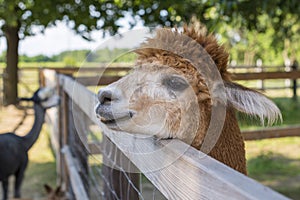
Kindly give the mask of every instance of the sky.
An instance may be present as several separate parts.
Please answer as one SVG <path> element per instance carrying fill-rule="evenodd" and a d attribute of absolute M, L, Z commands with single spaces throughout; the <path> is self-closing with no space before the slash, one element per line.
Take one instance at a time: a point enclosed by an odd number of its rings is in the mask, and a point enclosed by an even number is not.
<path fill-rule="evenodd" d="M 24 39 L 20 41 L 19 48 L 19 54 L 25 54 L 29 56 L 33 56 L 41 54 L 45 55 L 50 56 L 54 55 L 66 50 L 86 49 L 91 50 L 107 46 L 111 48 L 115 47 L 124 48 L 132 48 L 136 46 L 144 40 L 147 35 L 148 30 L 141 25 L 139 25 L 129 32 L 127 27 L 120 30 L 123 36 L 121 39 L 115 39 L 121 37 L 110 37 L 102 38 L 102 31 L 96 31 L 92 32 L 92 37 L 94 40 L 93 42 L 89 42 L 85 40 L 80 36 L 75 34 L 75 32 L 70 29 L 63 23 L 58 23 L 57 27 L 51 27 L 46 29 L 44 34 L 40 33 L 33 36 L 29 36 Z M 6 50 L 6 44 L 5 39 L 3 36 L 0 40 L 0 52 Z"/>

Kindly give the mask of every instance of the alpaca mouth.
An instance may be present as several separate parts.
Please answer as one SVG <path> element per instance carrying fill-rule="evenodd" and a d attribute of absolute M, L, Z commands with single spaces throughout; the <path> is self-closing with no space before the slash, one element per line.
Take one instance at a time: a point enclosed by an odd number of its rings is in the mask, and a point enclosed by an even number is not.
<path fill-rule="evenodd" d="M 108 126 L 116 125 L 119 121 L 120 122 L 126 121 L 132 118 L 134 114 L 132 111 L 124 112 L 113 112 L 111 108 L 109 108 L 106 106 L 99 105 L 96 109 L 96 114 L 98 119 L 99 118 L 102 123 Z"/>
<path fill-rule="evenodd" d="M 102 117 L 100 115 L 100 121 L 106 125 L 114 125 L 118 123 L 119 122 L 125 121 L 131 119 L 130 115 L 127 115 L 127 116 L 116 118 L 110 119 L 106 119 L 108 118 Z"/>

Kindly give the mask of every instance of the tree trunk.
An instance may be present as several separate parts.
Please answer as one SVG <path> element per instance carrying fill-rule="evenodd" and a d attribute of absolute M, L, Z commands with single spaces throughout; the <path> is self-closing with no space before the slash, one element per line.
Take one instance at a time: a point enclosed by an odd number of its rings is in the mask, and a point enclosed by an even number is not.
<path fill-rule="evenodd" d="M 17 104 L 18 100 L 17 101 L 18 95 L 18 53 L 19 37 L 18 33 L 19 29 L 19 27 L 15 27 L 7 26 L 4 31 L 5 31 L 5 35 L 7 43 L 6 66 L 3 79 L 4 79 L 3 84 L 4 82 L 4 105 Z"/>

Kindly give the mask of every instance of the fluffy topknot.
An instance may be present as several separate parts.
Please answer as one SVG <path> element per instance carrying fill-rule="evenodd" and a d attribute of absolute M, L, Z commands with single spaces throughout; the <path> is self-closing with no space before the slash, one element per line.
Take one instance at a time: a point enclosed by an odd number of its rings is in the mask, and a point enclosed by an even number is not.
<path fill-rule="evenodd" d="M 201 62 L 207 61 L 207 57 L 212 60 L 217 67 L 221 75 L 224 80 L 230 80 L 230 76 L 227 70 L 227 66 L 229 54 L 225 49 L 223 45 L 219 45 L 215 37 L 211 34 L 207 34 L 202 31 L 196 29 L 192 26 L 184 26 L 182 32 L 177 29 L 163 28 L 157 30 L 155 38 L 148 38 L 146 42 L 141 45 L 139 49 L 135 50 L 138 55 L 137 64 L 141 64 L 147 62 L 159 62 L 166 65 L 180 69 L 180 67 L 183 69 L 187 67 L 186 65 L 191 65 L 190 60 L 202 60 Z M 200 54 L 194 52 L 201 52 Z M 214 67 L 213 65 L 208 67 Z"/>

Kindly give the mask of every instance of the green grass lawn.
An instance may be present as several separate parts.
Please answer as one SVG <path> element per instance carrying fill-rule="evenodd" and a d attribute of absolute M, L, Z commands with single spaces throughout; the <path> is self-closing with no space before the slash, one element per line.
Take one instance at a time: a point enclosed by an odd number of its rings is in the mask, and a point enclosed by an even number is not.
<path fill-rule="evenodd" d="M 300 199 L 300 137 L 288 137 L 284 138 L 272 139 L 267 139 L 255 141 L 246 141 L 246 150 L 247 160 L 248 176 L 260 182 L 265 185 L 270 187 L 279 192 L 293 199 Z"/>

